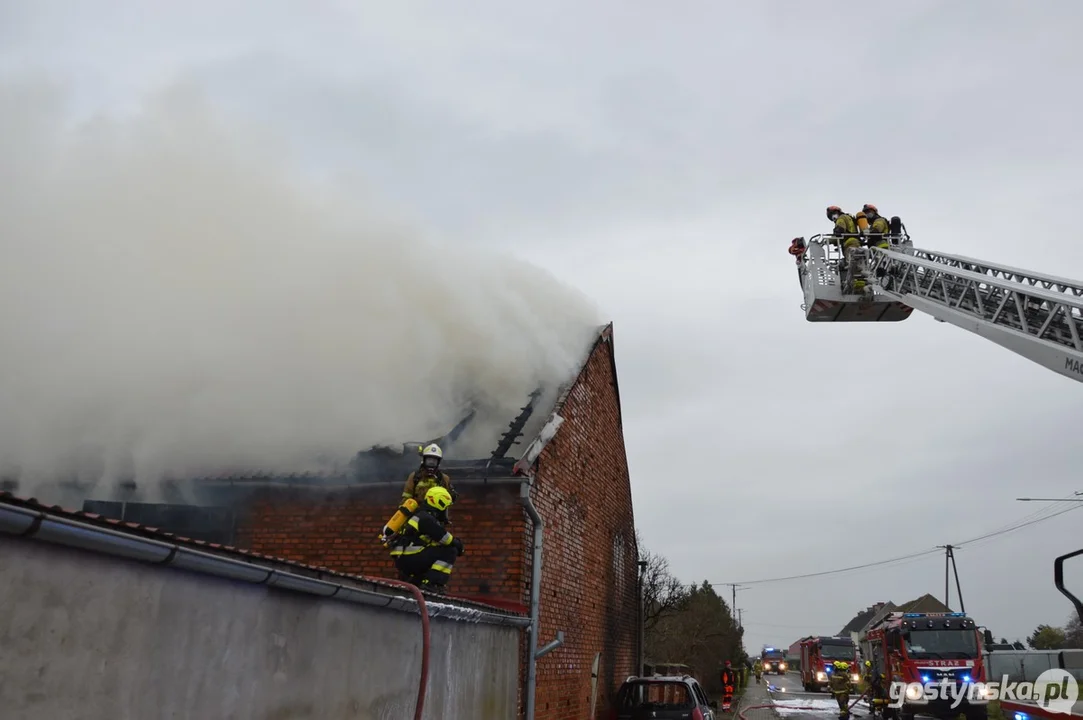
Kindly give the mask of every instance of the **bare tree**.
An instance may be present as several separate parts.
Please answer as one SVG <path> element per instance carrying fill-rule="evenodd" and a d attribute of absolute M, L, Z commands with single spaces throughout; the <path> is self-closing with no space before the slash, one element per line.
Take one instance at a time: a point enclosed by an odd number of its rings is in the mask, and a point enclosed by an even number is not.
<path fill-rule="evenodd" d="M 642 594 L 644 610 L 644 628 L 647 633 L 653 631 L 662 619 L 673 614 L 687 594 L 687 590 L 677 578 L 672 575 L 667 558 L 646 549 L 637 533 L 637 542 L 639 546 L 639 560 L 646 563 L 642 573 Z"/>

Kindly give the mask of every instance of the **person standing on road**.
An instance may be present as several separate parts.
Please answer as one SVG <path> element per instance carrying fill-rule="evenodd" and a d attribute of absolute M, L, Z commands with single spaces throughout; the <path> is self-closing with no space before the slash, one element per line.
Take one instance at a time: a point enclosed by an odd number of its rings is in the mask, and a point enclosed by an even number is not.
<path fill-rule="evenodd" d="M 883 713 L 883 709 L 887 703 L 887 696 L 883 684 L 884 676 L 873 668 L 871 661 L 865 661 L 865 670 L 864 674 L 865 690 L 869 703 L 872 717 Z"/>
<path fill-rule="evenodd" d="M 834 669 L 829 682 L 831 691 L 838 703 L 839 707 L 839 716 L 840 720 L 848 720 L 850 715 L 849 704 L 850 689 L 851 685 L 849 666 L 845 661 L 837 661 L 833 665 Z"/>
<path fill-rule="evenodd" d="M 757 685 L 761 682 L 763 666 L 762 667 L 762 662 L 758 657 L 753 664 L 753 668 Z"/>
<path fill-rule="evenodd" d="M 723 708 L 727 710 L 730 706 L 735 692 L 737 677 L 736 672 L 732 667 L 731 660 L 726 660 L 721 674 L 721 678 L 723 689 Z"/>

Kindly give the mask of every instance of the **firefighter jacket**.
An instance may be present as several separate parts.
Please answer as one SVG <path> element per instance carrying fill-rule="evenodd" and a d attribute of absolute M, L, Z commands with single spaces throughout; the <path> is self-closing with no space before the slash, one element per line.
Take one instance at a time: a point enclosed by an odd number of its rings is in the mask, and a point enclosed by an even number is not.
<path fill-rule="evenodd" d="M 849 214 L 843 213 L 835 220 L 835 224 L 833 234 L 837 236 L 840 235 L 858 235 L 858 230 L 855 218 Z"/>
<path fill-rule="evenodd" d="M 835 669 L 831 676 L 829 683 L 830 688 L 833 694 L 840 695 L 850 693 L 850 678 L 848 670 L 844 671 L 843 670 Z"/>
<path fill-rule="evenodd" d="M 462 542 L 453 536 L 435 516 L 431 511 L 420 509 L 411 516 L 402 529 L 400 535 L 392 545 L 390 554 L 394 557 L 415 555 L 430 547 L 437 546 L 454 546 L 461 550 Z"/>
<path fill-rule="evenodd" d="M 867 234 L 868 236 L 869 245 L 874 246 L 882 246 L 887 247 L 887 243 L 886 236 L 890 234 L 890 224 L 888 220 L 878 215 L 871 223 Z"/>
<path fill-rule="evenodd" d="M 721 678 L 723 686 L 734 687 L 736 686 L 736 672 L 732 669 L 724 669 L 721 674 Z"/>
<path fill-rule="evenodd" d="M 410 473 L 405 483 L 402 494 L 402 500 L 412 498 L 420 503 L 424 502 L 425 493 L 430 489 L 438 484 L 446 488 L 455 497 L 450 478 L 446 473 L 429 471 L 424 468 Z"/>

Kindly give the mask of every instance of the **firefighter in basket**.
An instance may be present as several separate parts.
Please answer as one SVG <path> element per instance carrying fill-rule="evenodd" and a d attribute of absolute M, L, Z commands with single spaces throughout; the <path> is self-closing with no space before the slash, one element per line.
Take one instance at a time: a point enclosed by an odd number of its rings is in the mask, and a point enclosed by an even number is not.
<path fill-rule="evenodd" d="M 889 221 L 885 218 L 879 215 L 877 207 L 872 204 L 868 203 L 863 206 L 863 212 L 868 219 L 869 225 L 866 233 L 867 243 L 869 247 L 877 247 L 883 249 L 890 249 L 890 244 L 889 237 L 891 234 L 891 229 Z"/>

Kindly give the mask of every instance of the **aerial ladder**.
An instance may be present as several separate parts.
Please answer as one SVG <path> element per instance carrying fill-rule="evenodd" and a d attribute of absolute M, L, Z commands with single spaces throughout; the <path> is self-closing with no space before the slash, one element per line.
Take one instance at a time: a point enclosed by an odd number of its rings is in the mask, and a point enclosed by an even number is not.
<path fill-rule="evenodd" d="M 966 329 L 1061 375 L 1083 383 L 1083 282 L 1021 270 L 967 257 L 914 248 L 904 229 L 901 234 L 886 237 L 890 248 L 869 247 L 839 248 L 847 236 L 817 235 L 802 243 L 804 253 L 794 253 L 804 297 L 802 308 L 809 322 L 898 322 L 908 319 L 915 308 L 938 320 Z"/>

